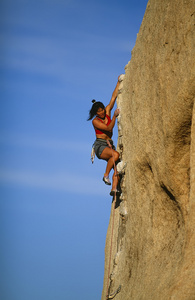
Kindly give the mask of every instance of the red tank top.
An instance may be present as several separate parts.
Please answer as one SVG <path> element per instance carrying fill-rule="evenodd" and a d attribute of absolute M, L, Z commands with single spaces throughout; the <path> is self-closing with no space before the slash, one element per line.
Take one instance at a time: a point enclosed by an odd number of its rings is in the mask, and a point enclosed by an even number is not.
<path fill-rule="evenodd" d="M 104 125 L 108 126 L 111 122 L 111 119 L 106 113 L 106 116 L 108 120 L 107 124 Z M 95 130 L 96 134 L 104 134 L 104 132 L 100 131 L 102 130 L 96 129 Z M 103 122 L 99 117 L 98 119 L 103 123 Z"/>

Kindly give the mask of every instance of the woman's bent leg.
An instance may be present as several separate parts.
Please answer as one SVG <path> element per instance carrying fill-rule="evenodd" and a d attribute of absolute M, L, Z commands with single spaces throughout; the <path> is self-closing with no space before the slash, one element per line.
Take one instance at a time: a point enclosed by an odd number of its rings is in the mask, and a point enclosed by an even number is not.
<path fill-rule="evenodd" d="M 106 160 L 107 162 L 106 170 L 104 175 L 107 176 L 108 176 L 115 163 L 119 158 L 119 153 L 116 151 L 108 147 L 106 147 L 103 151 L 100 157 L 102 159 Z"/>

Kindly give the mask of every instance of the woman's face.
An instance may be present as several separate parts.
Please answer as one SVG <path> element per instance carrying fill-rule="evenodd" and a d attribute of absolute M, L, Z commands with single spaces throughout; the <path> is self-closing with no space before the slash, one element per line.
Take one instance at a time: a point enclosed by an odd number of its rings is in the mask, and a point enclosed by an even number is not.
<path fill-rule="evenodd" d="M 104 119 L 106 115 L 106 113 L 105 109 L 101 108 L 100 107 L 97 111 L 97 116 L 100 118 Z"/>

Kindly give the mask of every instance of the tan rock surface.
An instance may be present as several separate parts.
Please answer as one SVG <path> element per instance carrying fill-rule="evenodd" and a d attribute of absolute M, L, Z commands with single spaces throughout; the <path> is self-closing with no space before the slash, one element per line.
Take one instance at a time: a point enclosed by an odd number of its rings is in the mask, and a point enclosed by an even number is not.
<path fill-rule="evenodd" d="M 105 253 L 105 273 L 102 300 L 106 299 L 107 289 L 111 295 L 121 284 L 121 290 L 114 299 L 119 300 L 176 300 L 195 300 L 195 109 L 194 105 L 195 99 L 195 32 L 194 28 L 195 18 L 195 2 L 191 0 L 149 0 L 145 14 L 135 46 L 132 52 L 132 58 L 125 69 L 125 76 L 120 86 L 120 93 L 118 97 L 118 105 L 121 110 L 119 121 L 119 133 L 118 146 L 122 159 L 128 163 L 121 182 L 122 194 L 114 211 L 113 240 L 111 241 L 112 235 L 113 213 L 114 206 L 112 204 L 111 217 L 107 235 Z M 111 250 L 111 259 L 110 272 L 108 272 Z M 108 273 L 112 274 L 109 281 Z"/>

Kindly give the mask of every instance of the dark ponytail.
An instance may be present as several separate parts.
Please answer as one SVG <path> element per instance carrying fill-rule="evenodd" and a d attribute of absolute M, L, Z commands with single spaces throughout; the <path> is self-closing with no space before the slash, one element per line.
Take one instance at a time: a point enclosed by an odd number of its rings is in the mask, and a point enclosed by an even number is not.
<path fill-rule="evenodd" d="M 92 102 L 93 104 L 91 110 L 89 112 L 89 116 L 88 121 L 90 120 L 96 115 L 99 108 L 105 109 L 105 107 L 103 103 L 98 101 L 97 103 L 95 99 L 93 99 Z"/>

